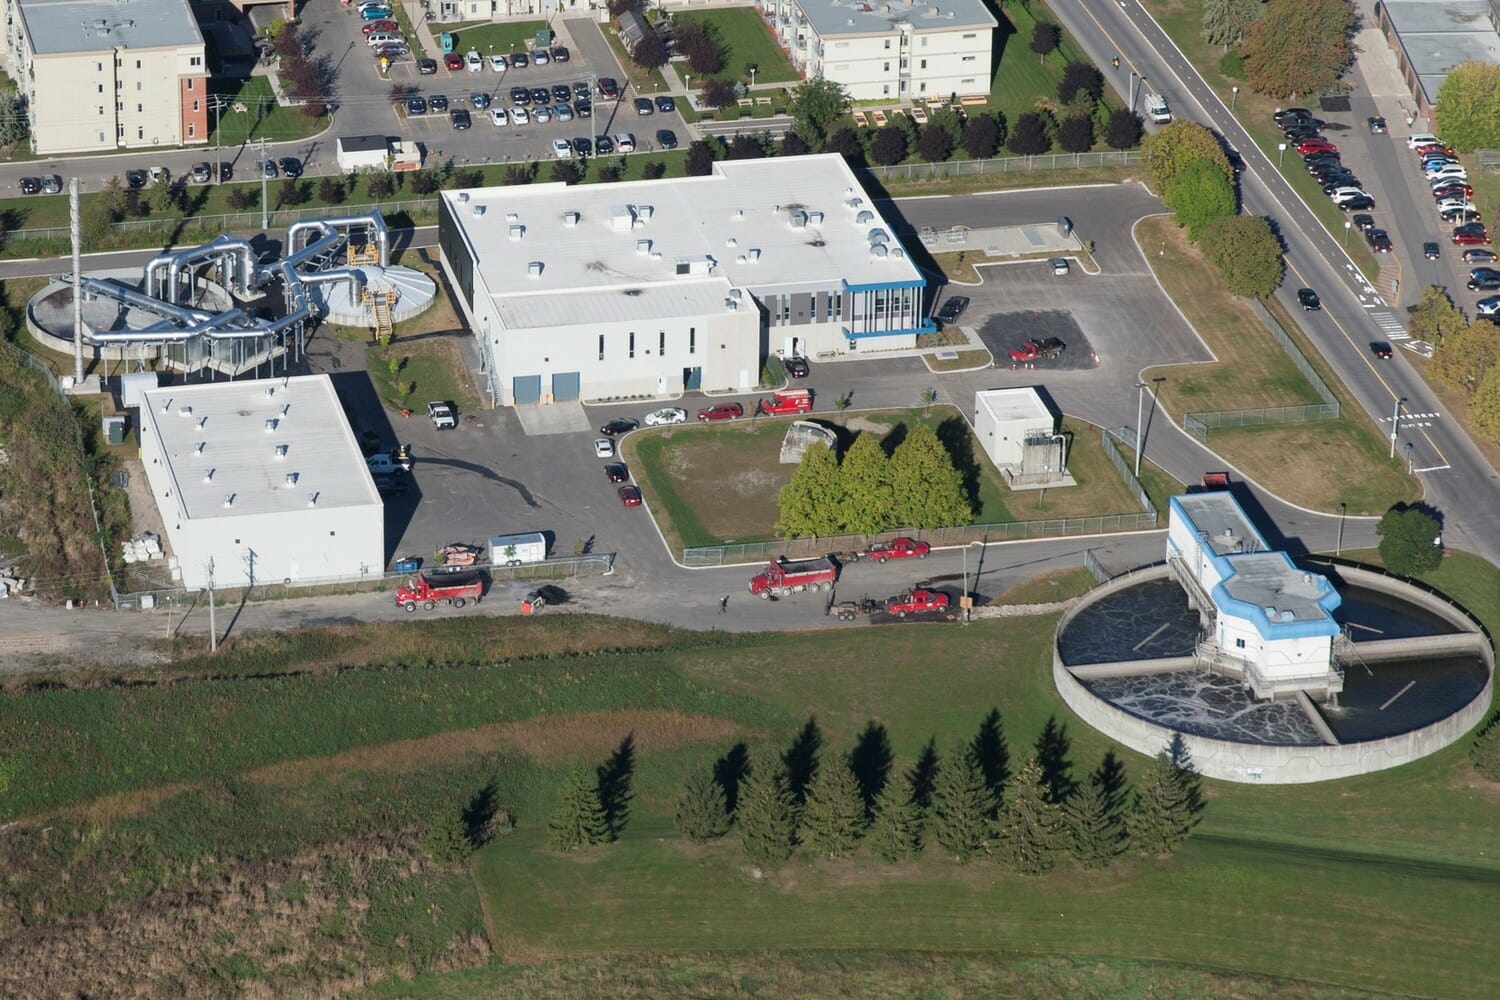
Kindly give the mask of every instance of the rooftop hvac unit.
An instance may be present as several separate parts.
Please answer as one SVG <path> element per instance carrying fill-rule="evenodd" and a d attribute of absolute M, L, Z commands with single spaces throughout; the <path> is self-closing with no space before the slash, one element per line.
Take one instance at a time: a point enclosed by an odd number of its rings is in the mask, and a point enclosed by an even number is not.
<path fill-rule="evenodd" d="M 637 219 L 641 221 L 649 221 L 652 217 L 654 213 L 654 207 L 651 205 L 639 205 L 635 207 Z"/>
<path fill-rule="evenodd" d="M 890 251 L 891 258 L 895 259 L 904 259 L 906 255 L 903 249 L 898 247 Z"/>
<path fill-rule="evenodd" d="M 627 231 L 632 227 L 634 220 L 634 214 L 630 207 L 625 205 L 611 206 L 610 213 L 610 219 L 612 228 L 618 231 Z"/>
<path fill-rule="evenodd" d="M 293 472 L 285 475 L 284 479 L 284 483 L 287 487 L 291 487 L 295 486 L 299 478 L 299 473 Z"/>
<path fill-rule="evenodd" d="M 469 193 L 465 191 L 457 193 L 457 200 L 461 203 L 467 203 L 470 199 Z"/>
<path fill-rule="evenodd" d="M 867 235 L 868 242 L 872 243 L 889 241 L 889 234 L 882 228 L 878 228 L 871 229 Z"/>
<path fill-rule="evenodd" d="M 808 222 L 812 225 L 820 225 L 824 222 L 825 216 L 823 212 L 819 211 L 814 211 L 808 214 Z"/>
<path fill-rule="evenodd" d="M 477 203 L 472 206 L 471 210 L 472 216 L 476 218 L 481 217 L 486 213 L 486 206 Z"/>
<path fill-rule="evenodd" d="M 565 227 L 576 227 L 581 219 L 581 214 L 576 211 L 568 211 L 563 214 L 562 220 Z"/>
<path fill-rule="evenodd" d="M 508 238 L 512 241 L 519 241 L 524 237 L 525 227 L 522 225 L 510 225 L 508 228 Z"/>
<path fill-rule="evenodd" d="M 188 417 L 192 416 L 193 411 L 191 406 L 183 406 L 177 409 L 178 416 Z M 170 401 L 163 408 L 165 413 L 170 407 Z"/>
<path fill-rule="evenodd" d="M 265 421 L 264 428 L 266 433 L 273 433 L 276 429 L 279 422 L 276 418 L 270 418 Z"/>
<path fill-rule="evenodd" d="M 289 446 L 286 444 L 278 444 L 274 450 L 274 457 L 279 460 L 284 459 L 288 452 Z"/>
<path fill-rule="evenodd" d="M 648 239 L 636 239 L 636 253 L 642 255 L 649 255 L 652 249 L 652 240 Z"/>
<path fill-rule="evenodd" d="M 532 261 L 528 263 L 527 270 L 528 277 L 534 279 L 539 279 L 543 271 L 543 262 L 539 261 Z"/>
<path fill-rule="evenodd" d="M 868 210 L 861 210 L 856 216 L 855 220 L 856 224 L 862 224 L 870 222 L 874 220 L 874 213 Z"/>
<path fill-rule="evenodd" d="M 739 303 L 735 299 L 729 298 L 725 298 L 725 306 L 728 311 L 738 311 Z"/>
<path fill-rule="evenodd" d="M 751 248 L 748 252 L 748 256 L 751 262 L 758 262 L 761 256 L 762 252 L 760 248 Z"/>
<path fill-rule="evenodd" d="M 738 245 L 737 238 L 732 236 L 725 239 L 725 243 L 726 247 L 735 247 Z"/>
<path fill-rule="evenodd" d="M 801 210 L 794 210 L 788 213 L 788 222 L 791 228 L 795 230 L 805 229 L 808 219 L 807 213 Z"/>

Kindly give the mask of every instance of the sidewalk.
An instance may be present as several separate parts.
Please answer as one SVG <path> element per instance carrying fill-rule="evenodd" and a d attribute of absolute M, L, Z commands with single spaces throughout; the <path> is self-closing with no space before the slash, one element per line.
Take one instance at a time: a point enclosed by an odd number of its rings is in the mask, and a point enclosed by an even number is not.
<path fill-rule="evenodd" d="M 1361 0 L 1357 5 L 1360 12 L 1362 28 L 1354 35 L 1353 42 L 1357 55 L 1354 65 L 1357 75 L 1380 112 L 1388 121 L 1393 129 L 1404 125 L 1409 129 L 1417 128 L 1415 104 L 1395 56 L 1376 22 L 1372 4 L 1365 0 Z M 1422 129 L 1429 129 L 1432 124 L 1423 117 Z"/>

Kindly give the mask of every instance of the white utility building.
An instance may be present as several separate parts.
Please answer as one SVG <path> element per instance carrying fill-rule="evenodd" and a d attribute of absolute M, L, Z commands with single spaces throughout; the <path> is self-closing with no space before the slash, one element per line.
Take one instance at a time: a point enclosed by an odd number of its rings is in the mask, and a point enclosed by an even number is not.
<path fill-rule="evenodd" d="M 263 582 L 355 579 L 384 572 L 384 509 L 366 463 L 327 374 L 151 389 L 143 393 L 140 433 L 142 461 L 175 557 L 174 571 L 190 590 L 207 586 L 211 567 L 214 587 L 231 587 Z"/>
<path fill-rule="evenodd" d="M 1011 488 L 1037 488 L 1060 485 L 1076 485 L 1066 468 L 1066 439 L 1059 431 L 1060 419 L 1035 387 L 982 390 L 975 394 L 974 430 L 987 456 L 1006 479 Z"/>
<path fill-rule="evenodd" d="M 1333 644 L 1341 629 L 1331 613 L 1341 604 L 1341 596 L 1326 577 L 1298 568 L 1285 552 L 1272 551 L 1229 491 L 1215 491 L 1171 497 L 1166 552 L 1168 566 L 1204 620 L 1206 637 L 1199 650 L 1217 669 L 1240 676 L 1257 698 L 1291 697 L 1300 691 L 1322 699 L 1342 691 L 1343 678 L 1334 661 Z"/>
<path fill-rule="evenodd" d="M 988 94 L 991 82 L 993 33 L 998 23 L 988 6 L 980 0 L 757 0 L 760 10 L 795 67 L 809 78 L 822 77 L 844 85 L 853 101 L 887 99 L 894 103 Z"/>
<path fill-rule="evenodd" d="M 840 155 L 718 162 L 708 176 L 608 184 L 539 184 L 441 192 L 438 235 L 443 267 L 480 345 L 495 405 L 641 396 L 672 396 L 692 390 L 748 389 L 756 384 L 768 351 L 804 356 L 915 347 L 916 336 L 933 328 L 924 310 L 925 279 Z"/>

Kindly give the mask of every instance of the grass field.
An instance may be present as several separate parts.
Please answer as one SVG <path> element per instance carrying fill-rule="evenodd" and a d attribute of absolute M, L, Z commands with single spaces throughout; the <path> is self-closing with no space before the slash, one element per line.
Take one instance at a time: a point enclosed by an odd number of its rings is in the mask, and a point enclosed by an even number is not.
<path fill-rule="evenodd" d="M 216 78 L 211 81 L 211 92 L 228 100 L 229 104 L 217 114 L 216 133 L 210 135 L 209 148 L 204 151 L 204 159 L 211 158 L 215 144 L 220 148 L 220 158 L 225 159 L 224 153 L 233 154 L 242 144 L 263 139 L 269 142 L 293 140 L 314 134 L 328 127 L 329 117 L 313 119 L 306 116 L 297 107 L 280 107 L 267 78 L 258 76 L 242 79 Z M 253 173 L 253 156 L 249 163 L 242 163 L 242 171 Z M 238 105 L 244 105 L 245 111 L 236 110 Z"/>
<path fill-rule="evenodd" d="M 1058 22 L 1042 2 L 1036 2 L 1027 7 L 1020 4 L 1007 4 L 996 13 L 999 24 L 996 30 L 996 66 L 990 89 L 987 110 L 1002 112 L 1010 125 L 1021 113 L 1034 110 L 1038 99 L 1054 101 L 1064 68 L 1070 62 L 1092 63 L 1068 32 L 1063 32 L 1059 48 L 1043 60 L 1028 49 L 1035 23 L 1039 20 Z M 1124 106 L 1121 100 L 1109 100 L 1110 106 Z"/>
<path fill-rule="evenodd" d="M 718 427 L 686 427 L 630 435 L 622 447 L 671 549 L 774 538 L 778 493 L 789 481 L 796 466 L 779 464 L 779 449 L 789 421 L 773 418 L 758 418 Z M 1079 485 L 1075 488 L 1011 492 L 988 461 L 972 462 L 972 455 L 982 455 L 965 420 L 949 406 L 934 406 L 926 415 L 920 411 L 877 411 L 818 416 L 819 421 L 837 429 L 846 448 L 858 432 L 878 433 L 883 439 L 904 436 L 906 425 L 921 424 L 934 428 L 942 439 L 960 441 L 967 457 L 962 464 L 971 468 L 976 524 L 1134 512 L 1137 504 L 1102 452 L 1097 428 L 1065 420 L 1063 432 L 1070 436 L 1068 465 Z"/>
<path fill-rule="evenodd" d="M 1177 418 L 1190 411 L 1240 409 L 1319 402 L 1315 390 L 1266 331 L 1246 303 L 1229 294 L 1213 269 L 1168 216 L 1145 218 L 1136 228 L 1136 236 L 1160 282 L 1219 360 L 1205 365 L 1164 366 L 1148 369 L 1147 377 L 1164 376 L 1159 392 L 1163 405 Z M 1347 407 L 1339 419 L 1209 432 L 1212 448 L 1256 480 L 1275 484 L 1280 496 L 1313 509 L 1335 512 L 1345 502 L 1350 513 L 1379 514 L 1396 502 L 1421 496 L 1420 484 L 1398 463 L 1387 459 L 1384 441 L 1306 342 L 1302 348 Z M 1281 312 L 1281 324 L 1290 331 L 1298 329 L 1292 318 Z"/>
<path fill-rule="evenodd" d="M 724 61 L 722 70 L 709 79 L 741 80 L 748 86 L 752 80 L 748 67 L 754 65 L 758 69 L 753 79 L 756 84 L 795 82 L 800 78 L 786 55 L 777 44 L 765 22 L 753 7 L 731 7 L 724 9 L 677 13 L 673 18 L 676 23 L 691 21 L 701 23 L 709 27 L 723 47 Z M 680 61 L 676 66 L 679 76 L 688 68 Z"/>
<path fill-rule="evenodd" d="M 533 50 L 537 32 L 548 27 L 545 21 L 526 21 L 499 23 L 480 21 L 459 24 L 455 26 L 432 25 L 434 39 L 438 41 L 443 30 L 451 31 L 455 36 L 455 51 L 462 54 L 472 49 L 487 57 L 493 52 L 509 55 L 517 51 L 529 52 Z M 441 59 L 441 51 L 432 54 L 434 58 Z M 490 72 L 487 65 L 484 72 Z"/>

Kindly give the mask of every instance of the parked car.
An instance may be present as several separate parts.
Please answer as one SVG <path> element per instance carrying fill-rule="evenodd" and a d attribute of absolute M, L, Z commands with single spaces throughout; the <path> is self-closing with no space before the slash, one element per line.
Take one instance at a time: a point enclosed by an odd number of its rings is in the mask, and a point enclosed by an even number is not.
<path fill-rule="evenodd" d="M 440 400 L 427 402 L 427 411 L 436 431 L 456 429 L 457 425 L 457 411 L 455 406 L 449 402 Z"/>
<path fill-rule="evenodd" d="M 434 59 L 428 58 L 421 58 L 417 60 L 417 68 L 420 75 L 432 75 L 436 74 L 438 67 L 437 63 Z"/>
<path fill-rule="evenodd" d="M 368 36 L 377 32 L 401 32 L 400 24 L 393 20 L 375 20 L 369 22 L 362 26 L 361 31 L 363 35 Z"/>
<path fill-rule="evenodd" d="M 540 66 L 547 65 L 550 61 L 550 56 L 547 49 L 537 49 L 532 51 L 530 55 L 531 61 L 535 66 Z"/>
<path fill-rule="evenodd" d="M 34 177 L 21 177 L 18 182 L 19 188 L 24 195 L 33 195 L 41 192 L 41 182 L 40 178 Z"/>
<path fill-rule="evenodd" d="M 592 117 L 592 102 L 586 99 L 579 99 L 573 104 L 575 116 L 581 119 L 587 119 Z"/>
<path fill-rule="evenodd" d="M 1471 291 L 1500 291 L 1500 274 L 1493 277 L 1476 279 L 1472 278 L 1466 283 L 1467 289 Z"/>
<path fill-rule="evenodd" d="M 1426 259 L 1432 260 L 1436 260 L 1440 259 L 1441 253 L 1440 245 L 1435 242 L 1423 242 L 1423 252 Z"/>
<path fill-rule="evenodd" d="M 1342 202 L 1338 203 L 1338 207 L 1344 211 L 1367 210 L 1375 207 L 1374 199 L 1368 196 L 1362 196 L 1348 199 Z"/>
<path fill-rule="evenodd" d="M 489 119 L 494 127 L 506 127 L 509 123 L 509 116 L 504 108 L 496 107 L 491 107 L 488 112 Z"/>
<path fill-rule="evenodd" d="M 921 588 L 915 589 L 888 599 L 886 603 L 886 612 L 901 618 L 913 614 L 944 611 L 949 607 L 950 599 L 945 592 Z"/>
<path fill-rule="evenodd" d="M 609 438 L 599 438 L 594 441 L 593 445 L 595 458 L 606 459 L 615 457 L 616 449 L 613 440 Z"/>
<path fill-rule="evenodd" d="M 630 418 L 615 418 L 608 421 L 599 428 L 601 434 L 611 436 L 620 435 L 634 430 L 639 426 L 639 422 Z"/>
<path fill-rule="evenodd" d="M 489 54 L 489 63 L 492 71 L 498 73 L 503 73 L 509 68 L 505 54 L 495 53 Z"/>
<path fill-rule="evenodd" d="M 552 116 L 550 108 L 545 105 L 537 105 L 532 107 L 532 120 L 538 123 L 546 123 L 552 121 Z"/>
<path fill-rule="evenodd" d="M 1471 199 L 1474 193 L 1473 188 L 1465 182 L 1460 181 L 1432 188 L 1434 200 L 1440 200 L 1450 197 L 1461 197 L 1467 199 Z"/>
<path fill-rule="evenodd" d="M 360 11 L 360 16 L 362 20 L 372 21 L 379 20 L 387 20 L 391 18 L 392 13 L 391 9 L 382 7 L 373 7 Z"/>
<path fill-rule="evenodd" d="M 518 106 L 526 106 L 530 104 L 531 99 L 529 90 L 524 87 L 517 86 L 512 88 L 510 92 L 510 99 L 513 105 Z"/>
<path fill-rule="evenodd" d="M 655 101 L 657 111 L 663 113 L 671 113 L 675 111 L 675 100 L 669 96 L 658 96 Z"/>
<path fill-rule="evenodd" d="M 1445 208 L 1439 212 L 1440 220 L 1447 223 L 1467 223 L 1480 221 L 1482 217 L 1480 212 L 1470 205 Z"/>
<path fill-rule="evenodd" d="M 1500 295 L 1486 297 L 1479 300 L 1476 304 L 1476 310 L 1479 316 L 1493 316 L 1500 315 Z"/>
<path fill-rule="evenodd" d="M 523 69 L 528 67 L 530 63 L 528 55 L 523 52 L 518 52 L 511 55 L 510 60 L 510 65 L 512 69 Z"/>
<path fill-rule="evenodd" d="M 1070 265 L 1067 258 L 1059 257 L 1054 257 L 1047 260 L 1047 265 L 1054 276 L 1064 276 L 1070 274 Z"/>
<path fill-rule="evenodd" d="M 1355 228 L 1363 232 L 1374 228 L 1375 222 L 1372 216 L 1365 214 L 1359 214 L 1352 216 L 1351 220 Z"/>
<path fill-rule="evenodd" d="M 654 114 L 654 106 L 649 98 L 639 97 L 634 100 L 634 107 L 637 115 L 642 117 Z"/>
<path fill-rule="evenodd" d="M 618 83 L 614 78 L 602 77 L 598 79 L 596 87 L 598 95 L 602 98 L 609 100 L 614 100 L 618 98 L 619 94 Z"/>
<path fill-rule="evenodd" d="M 1484 245 L 1490 242 L 1487 232 L 1483 224 L 1475 222 L 1457 226 L 1452 231 L 1451 239 L 1454 245 Z"/>
<path fill-rule="evenodd" d="M 1389 360 L 1392 356 L 1392 348 L 1389 342 L 1383 341 L 1372 341 L 1369 346 L 1372 352 L 1378 359 Z"/>
<path fill-rule="evenodd" d="M 538 105 L 546 105 L 550 103 L 551 99 L 551 94 L 547 87 L 537 87 L 531 89 L 530 94 L 531 103 Z"/>
<path fill-rule="evenodd" d="M 920 541 L 907 537 L 899 537 L 886 542 L 878 542 L 871 545 L 865 554 L 882 565 L 893 559 L 915 558 L 924 559 L 931 553 L 931 545 L 924 541 Z"/>
<path fill-rule="evenodd" d="M 449 102 L 446 96 L 442 95 L 433 95 L 428 100 L 429 107 L 432 113 L 439 114 L 446 113 L 449 108 Z"/>
<path fill-rule="evenodd" d="M 125 171 L 125 183 L 128 189 L 140 190 L 145 188 L 148 183 L 148 176 L 146 170 L 135 169 Z"/>
<path fill-rule="evenodd" d="M 1273 119 L 1278 126 L 1285 127 L 1291 123 L 1312 117 L 1312 112 L 1306 108 L 1294 107 L 1279 110 L 1273 114 Z"/>
<path fill-rule="evenodd" d="M 661 426 L 678 424 L 686 421 L 688 415 L 684 409 L 673 407 L 667 407 L 647 414 L 644 421 L 647 426 Z"/>
<path fill-rule="evenodd" d="M 612 138 L 606 135 L 600 135 L 595 138 L 594 143 L 595 151 L 596 155 L 606 155 L 614 151 L 614 144 Z"/>
<path fill-rule="evenodd" d="M 1385 117 L 1375 116 L 1367 118 L 1366 123 L 1370 134 L 1387 134 L 1387 125 Z"/>
<path fill-rule="evenodd" d="M 303 165 L 299 160 L 293 157 L 281 157 L 278 162 L 282 174 L 287 177 L 295 179 L 301 176 L 303 172 Z"/>
<path fill-rule="evenodd" d="M 1372 251 L 1379 253 L 1391 253 L 1394 249 L 1388 233 L 1384 229 L 1370 229 L 1365 235 Z"/>
<path fill-rule="evenodd" d="M 570 51 L 565 46 L 555 46 L 550 49 L 550 54 L 553 62 L 560 63 L 566 63 L 570 61 Z"/>
<path fill-rule="evenodd" d="M 530 116 L 527 108 L 523 107 L 516 107 L 511 110 L 510 115 L 512 124 L 519 126 L 529 124 L 530 120 Z"/>
<path fill-rule="evenodd" d="M 792 378 L 806 378 L 810 373 L 810 367 L 807 360 L 799 355 L 784 359 L 783 365 L 787 374 Z"/>
<path fill-rule="evenodd" d="M 604 466 L 604 471 L 609 482 L 614 483 L 624 483 L 629 481 L 630 476 L 627 466 L 621 463 L 611 463 Z"/>
<path fill-rule="evenodd" d="M 559 160 L 567 160 L 572 158 L 573 154 L 573 150 L 570 140 L 559 138 L 552 140 L 551 146 L 554 157 Z"/>
<path fill-rule="evenodd" d="M 444 67 L 451 72 L 463 70 L 463 57 L 456 53 L 450 53 L 443 56 Z"/>
<path fill-rule="evenodd" d="M 945 327 L 954 324 L 968 307 L 970 300 L 967 296 L 952 296 L 945 300 L 935 317 L 940 327 Z"/>
<path fill-rule="evenodd" d="M 1296 294 L 1299 303 L 1304 311 L 1315 311 L 1321 309 L 1321 302 L 1319 297 L 1313 289 L 1304 287 L 1299 289 Z"/>
<path fill-rule="evenodd" d="M 465 67 L 468 72 L 473 73 L 481 73 L 484 67 L 484 62 L 482 58 L 476 50 L 471 50 L 465 54 Z"/>
<path fill-rule="evenodd" d="M 1471 248 L 1463 251 L 1460 258 L 1466 263 L 1484 263 L 1493 262 L 1500 258 L 1493 250 L 1479 248 Z"/>
<path fill-rule="evenodd" d="M 619 487 L 617 494 L 623 506 L 628 507 L 636 507 L 642 505 L 642 495 L 640 489 L 632 484 Z"/>
<path fill-rule="evenodd" d="M 1031 338 L 1008 352 L 1010 359 L 1018 363 L 1029 363 L 1039 360 L 1055 360 L 1064 353 L 1066 346 L 1061 339 L 1053 337 L 1043 339 Z"/>
<path fill-rule="evenodd" d="M 213 177 L 212 165 L 207 162 L 201 162 L 194 165 L 191 169 L 190 174 L 191 178 L 194 183 L 203 184 L 209 183 Z"/>
<path fill-rule="evenodd" d="M 486 93 L 480 92 L 470 93 L 469 99 L 469 103 L 474 110 L 483 111 L 489 108 L 491 104 L 491 97 Z"/>
<path fill-rule="evenodd" d="M 698 411 L 697 418 L 699 422 L 714 422 L 735 420 L 743 416 L 744 410 L 742 404 L 736 402 L 715 404 Z"/>
<path fill-rule="evenodd" d="M 661 129 L 656 131 L 656 138 L 659 146 L 665 150 L 671 150 L 677 148 L 678 142 L 676 135 L 672 130 L 666 129 Z"/>
<path fill-rule="evenodd" d="M 572 140 L 572 144 L 575 154 L 580 157 L 588 157 L 592 155 L 592 143 L 589 137 L 576 137 Z"/>
<path fill-rule="evenodd" d="M 408 116 L 426 115 L 428 107 L 426 99 L 418 95 L 409 97 L 406 102 L 406 110 Z"/>
<path fill-rule="evenodd" d="M 470 129 L 472 122 L 470 113 L 467 109 L 457 108 L 450 111 L 450 121 L 451 127 L 455 130 L 466 130 Z"/>
<path fill-rule="evenodd" d="M 1313 139 L 1308 139 L 1296 143 L 1296 148 L 1299 154 L 1306 155 L 1313 152 L 1320 151 L 1324 151 L 1337 152 L 1337 147 L 1325 140 Z"/>
<path fill-rule="evenodd" d="M 571 107 L 565 103 L 557 103 L 552 108 L 552 118 L 560 123 L 573 121 L 573 113 Z"/>

